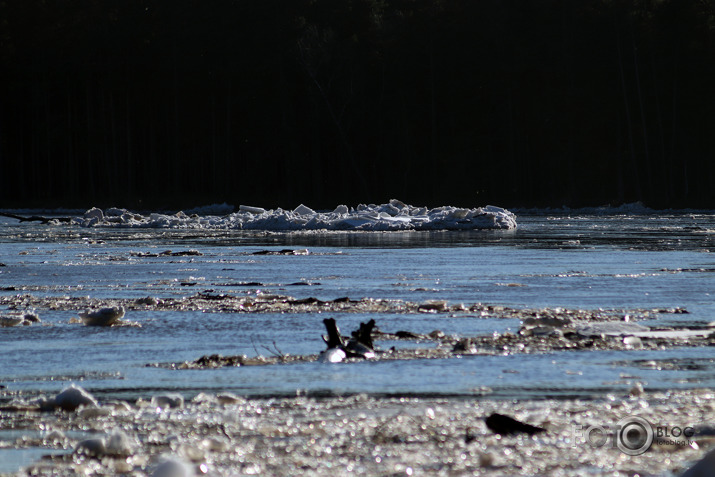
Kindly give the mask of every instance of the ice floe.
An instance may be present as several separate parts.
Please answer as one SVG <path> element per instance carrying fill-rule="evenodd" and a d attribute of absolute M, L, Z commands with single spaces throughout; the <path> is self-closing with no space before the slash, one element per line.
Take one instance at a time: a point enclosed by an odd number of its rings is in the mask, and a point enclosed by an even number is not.
<path fill-rule="evenodd" d="M 21 325 L 29 325 L 32 323 L 36 323 L 41 321 L 37 313 L 33 311 L 19 312 L 13 312 L 7 315 L 0 315 L 0 327 L 11 327 Z"/>
<path fill-rule="evenodd" d="M 42 401 L 40 407 L 44 410 L 52 410 L 58 408 L 70 412 L 77 410 L 80 406 L 91 407 L 97 407 L 98 403 L 96 399 L 82 387 L 73 384 L 65 388 L 59 393 L 55 397 Z"/>
<path fill-rule="evenodd" d="M 102 458 L 107 457 L 115 457 L 119 458 L 131 456 L 138 445 L 136 441 L 119 429 L 115 429 L 111 434 L 105 437 L 97 437 L 86 439 L 78 443 L 74 450 L 74 454 L 90 457 Z"/>
<path fill-rule="evenodd" d="M 179 408 L 184 408 L 184 399 L 182 395 L 178 393 L 166 393 L 164 394 L 156 395 L 152 397 L 151 402 L 151 406 L 158 409 Z"/>
<path fill-rule="evenodd" d="M 101 209 L 93 208 L 85 212 L 83 216 L 74 219 L 73 223 L 86 227 L 123 227 L 260 230 L 277 231 L 318 230 L 369 231 L 508 229 L 516 228 L 516 216 L 508 210 L 493 206 L 478 207 L 472 209 L 446 206 L 429 209 L 425 207 L 415 207 L 394 199 L 388 203 L 379 205 L 359 205 L 353 209 L 341 204 L 332 211 L 320 212 L 302 204 L 292 210 L 272 209 L 241 205 L 237 212 L 224 215 L 210 215 L 188 214 L 182 211 L 174 214 L 152 213 L 144 215 L 117 208 Z"/>
<path fill-rule="evenodd" d="M 110 326 L 119 322 L 125 315 L 125 308 L 122 306 L 115 306 L 113 307 L 104 307 L 97 310 L 87 310 L 79 314 L 80 317 L 83 323 L 88 326 Z"/>
<path fill-rule="evenodd" d="M 11 315 L 7 316 L 0 316 L 0 327 L 10 327 L 20 325 L 25 322 L 24 317 L 17 315 Z"/>

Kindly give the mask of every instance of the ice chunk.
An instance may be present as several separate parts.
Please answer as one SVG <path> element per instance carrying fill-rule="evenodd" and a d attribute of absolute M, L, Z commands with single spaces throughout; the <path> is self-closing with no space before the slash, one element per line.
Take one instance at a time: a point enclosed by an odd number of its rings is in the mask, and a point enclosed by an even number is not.
<path fill-rule="evenodd" d="M 0 316 L 0 327 L 10 327 L 19 325 L 25 323 L 25 317 L 18 315 L 10 315 L 6 316 Z"/>
<path fill-rule="evenodd" d="M 239 205 L 239 211 L 257 215 L 265 213 L 267 211 L 264 209 L 259 207 L 255 207 L 243 205 Z"/>
<path fill-rule="evenodd" d="M 79 314 L 80 317 L 85 325 L 90 326 L 110 326 L 116 323 L 124 317 L 125 313 L 125 308 L 122 306 L 106 307 L 97 310 L 88 310 Z"/>
<path fill-rule="evenodd" d="M 126 209 L 121 209 L 113 207 L 111 208 L 110 208 L 105 211 L 105 215 L 109 217 L 120 217 L 126 213 Z"/>
<path fill-rule="evenodd" d="M 191 465 L 181 460 L 172 458 L 164 461 L 158 465 L 151 475 L 151 477 L 189 477 L 197 475 Z"/>
<path fill-rule="evenodd" d="M 105 453 L 114 456 L 132 456 L 136 443 L 122 431 L 117 429 L 113 431 L 105 445 Z"/>
<path fill-rule="evenodd" d="M 167 394 L 156 395 L 152 397 L 151 402 L 152 406 L 156 408 L 184 408 L 184 399 L 182 395 L 177 393 L 165 393 Z"/>
<path fill-rule="evenodd" d="M 319 354 L 318 361 L 324 363 L 335 363 L 342 362 L 346 357 L 346 352 L 339 348 L 331 348 L 324 351 Z"/>
<path fill-rule="evenodd" d="M 74 451 L 76 454 L 83 455 L 90 457 L 101 457 L 105 455 L 106 451 L 106 446 L 104 438 L 91 438 L 82 441 L 78 443 Z"/>
<path fill-rule="evenodd" d="M 316 213 L 315 211 L 308 207 L 302 204 L 301 204 L 293 210 L 293 213 L 297 215 L 315 215 Z"/>
<path fill-rule="evenodd" d="M 98 406 L 96 399 L 84 389 L 73 384 L 60 392 L 52 401 L 53 405 L 66 411 L 74 411 L 80 406 Z"/>
<path fill-rule="evenodd" d="M 614 337 L 627 337 L 651 339 L 685 339 L 710 336 L 714 332 L 709 329 L 691 329 L 661 330 L 655 330 L 647 326 L 626 322 L 604 322 L 602 323 L 593 323 L 576 327 L 576 332 L 580 335 L 587 337 L 604 335 Z M 637 344 L 635 340 L 624 340 L 624 345 Z"/>
<path fill-rule="evenodd" d="M 89 220 L 94 219 L 101 220 L 104 218 L 104 214 L 102 210 L 98 208 L 94 207 L 85 212 L 84 217 L 84 218 Z"/>
<path fill-rule="evenodd" d="M 349 210 L 347 206 L 345 205 L 338 205 L 333 212 L 333 214 L 340 215 L 348 214 L 349 212 Z"/>
<path fill-rule="evenodd" d="M 577 326 L 576 331 L 579 335 L 587 337 L 604 335 L 611 336 L 635 336 L 639 333 L 648 332 L 652 328 L 634 323 L 622 322 L 603 322 L 601 323 L 590 323 L 585 325 Z"/>

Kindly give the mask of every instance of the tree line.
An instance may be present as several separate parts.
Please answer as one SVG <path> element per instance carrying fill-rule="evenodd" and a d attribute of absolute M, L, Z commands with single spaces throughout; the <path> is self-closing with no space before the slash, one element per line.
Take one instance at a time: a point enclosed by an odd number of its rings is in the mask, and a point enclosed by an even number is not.
<path fill-rule="evenodd" d="M 426 205 L 583 206 L 641 201 L 653 207 L 715 207 L 715 0 L 482 0 L 122 0 L 5 0 L 0 6 L 0 207 L 113 205 L 136 208 L 179 208 L 214 202 L 291 207 L 303 202 L 315 208 L 398 199 Z"/>

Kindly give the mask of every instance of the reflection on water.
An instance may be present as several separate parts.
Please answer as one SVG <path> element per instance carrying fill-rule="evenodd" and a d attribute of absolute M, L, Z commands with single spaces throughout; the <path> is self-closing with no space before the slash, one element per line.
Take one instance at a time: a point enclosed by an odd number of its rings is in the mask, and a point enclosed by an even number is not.
<path fill-rule="evenodd" d="M 629 308 L 685 307 L 690 314 L 659 316 L 657 324 L 709 324 L 715 314 L 712 297 L 715 241 L 715 217 L 707 215 L 675 215 L 669 216 L 519 217 L 519 229 L 509 231 L 351 233 L 275 233 L 148 229 L 83 229 L 22 223 L 0 218 L 0 295 L 85 296 L 96 298 L 182 297 L 206 291 L 239 295 L 273 293 L 330 300 L 343 296 L 499 304 L 512 307 Z M 38 310 L 43 323 L 21 328 L 0 328 L 0 363 L 0 380 L 9 388 L 52 392 L 71 382 L 80 382 L 100 395 L 138 395 L 140 391 L 178 389 L 188 393 L 204 389 L 223 389 L 252 395 L 338 392 L 480 394 L 487 385 L 497 396 L 595 394 L 630 386 L 636 379 L 654 388 L 713 385 L 715 378 L 702 366 L 661 367 L 657 373 L 641 362 L 699 362 L 707 349 L 674 349 L 660 352 L 626 351 L 557 353 L 533 356 L 480 356 L 439 360 L 372 362 L 343 365 L 300 364 L 207 371 L 176 371 L 146 367 L 146 363 L 192 360 L 206 354 L 266 354 L 266 347 L 277 346 L 283 353 L 312 354 L 322 350 L 323 314 L 242 314 L 154 311 L 127 314 L 142 327 L 94 329 L 70 323 L 73 311 Z M 402 314 L 356 315 L 336 315 L 344 333 L 356 328 L 359 323 L 374 317 L 383 331 L 443 332 L 463 336 L 518 330 L 518 321 L 467 315 Z M 256 251 L 309 248 L 310 255 L 254 255 Z M 161 255 L 164 250 L 198 250 L 199 255 Z"/>
<path fill-rule="evenodd" d="M 0 448 L 0 474 L 4 474 L 15 473 L 20 469 L 40 459 L 45 456 L 67 454 L 71 451 L 58 451 L 53 449 L 49 449 L 41 447 L 26 447 L 24 448 Z"/>

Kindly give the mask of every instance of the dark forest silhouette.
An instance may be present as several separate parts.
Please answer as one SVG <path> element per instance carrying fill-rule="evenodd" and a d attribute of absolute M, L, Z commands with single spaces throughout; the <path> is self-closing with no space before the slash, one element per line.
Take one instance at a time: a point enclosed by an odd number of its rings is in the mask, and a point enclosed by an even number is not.
<path fill-rule="evenodd" d="M 711 0 L 585 1 L 423 0 L 165 0 L 8 0 L 0 4 L 0 206 L 109 206 L 177 208 L 216 202 L 292 207 L 303 201 L 315 208 L 399 199 L 425 205 L 582 206 L 642 201 L 653 207 L 715 207 L 715 2 Z"/>

